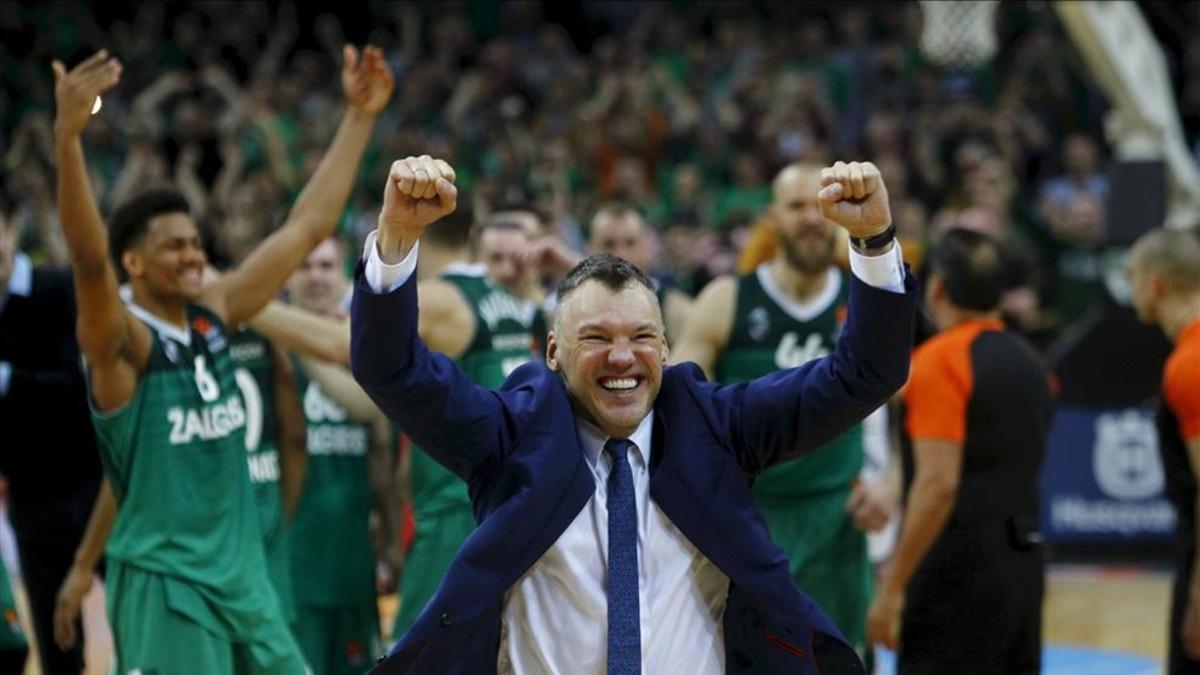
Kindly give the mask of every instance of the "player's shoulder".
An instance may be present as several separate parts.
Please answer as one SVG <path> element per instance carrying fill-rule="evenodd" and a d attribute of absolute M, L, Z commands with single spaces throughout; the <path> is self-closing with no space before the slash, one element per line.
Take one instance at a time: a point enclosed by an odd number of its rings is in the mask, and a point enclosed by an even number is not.
<path fill-rule="evenodd" d="M 1180 388 L 1187 387 L 1200 389 L 1200 322 L 1182 334 L 1164 367 L 1164 388 Z"/>
<path fill-rule="evenodd" d="M 717 277 L 704 286 L 696 298 L 695 302 L 697 307 L 706 309 L 710 311 L 725 306 L 732 306 L 741 278 L 731 274 L 726 274 Z"/>

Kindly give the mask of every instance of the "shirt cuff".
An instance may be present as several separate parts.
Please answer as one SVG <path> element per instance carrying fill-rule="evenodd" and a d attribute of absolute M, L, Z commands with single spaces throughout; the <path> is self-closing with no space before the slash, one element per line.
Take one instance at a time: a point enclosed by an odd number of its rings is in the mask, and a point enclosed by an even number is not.
<path fill-rule="evenodd" d="M 364 244 L 363 259 L 365 263 L 364 274 L 368 285 L 374 293 L 389 293 L 395 290 L 405 283 L 413 274 L 416 270 L 419 247 L 419 242 L 415 243 L 407 255 L 397 264 L 388 264 L 382 261 L 376 244 L 377 236 L 377 229 L 368 234 Z"/>
<path fill-rule="evenodd" d="M 866 256 L 858 253 L 851 247 L 849 251 L 849 264 L 851 272 L 861 280 L 871 286 L 897 293 L 904 293 L 904 272 L 900 241 L 895 239 L 892 250 L 887 253 L 877 256 Z"/>

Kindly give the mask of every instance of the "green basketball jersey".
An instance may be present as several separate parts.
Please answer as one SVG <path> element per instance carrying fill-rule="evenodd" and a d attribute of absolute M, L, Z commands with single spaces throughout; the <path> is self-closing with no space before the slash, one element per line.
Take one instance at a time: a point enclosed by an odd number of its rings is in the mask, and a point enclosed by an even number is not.
<path fill-rule="evenodd" d="M 148 326 L 153 337 L 150 356 L 133 397 L 117 411 L 92 412 L 105 468 L 120 507 L 106 550 L 109 559 L 163 577 L 168 605 L 217 634 L 239 642 L 280 620 L 278 603 L 268 581 L 255 501 L 248 474 L 244 438 L 246 411 L 237 383 L 224 326 L 216 315 L 198 306 L 187 307 L 187 329 L 172 326 L 134 304 L 129 307 Z"/>
<path fill-rule="evenodd" d="M 229 353 L 235 367 L 235 379 L 245 405 L 246 423 L 244 430 L 244 444 L 268 565 L 268 573 L 279 597 L 285 618 L 293 615 L 291 580 L 287 563 L 286 537 L 280 486 L 280 464 L 277 421 L 275 410 L 275 369 L 270 345 L 264 337 L 249 329 L 243 328 L 232 333 L 229 338 Z"/>
<path fill-rule="evenodd" d="M 2 559 L 0 562 L 0 613 L 0 651 L 19 649 L 25 647 L 28 643 L 18 617 L 15 598 L 9 581 L 6 567 Z"/>
<path fill-rule="evenodd" d="M 790 300 L 775 286 L 768 262 L 738 279 L 734 323 L 727 346 L 718 358 L 715 369 L 718 382 L 731 383 L 752 379 L 779 370 L 798 366 L 831 353 L 844 321 L 849 283 L 838 268 L 829 268 L 826 286 L 818 297 L 803 305 Z M 825 446 L 798 459 L 775 466 L 763 473 L 755 483 L 753 491 L 756 498 L 787 498 L 847 487 L 857 476 L 863 461 L 861 427 L 856 425 Z"/>
<path fill-rule="evenodd" d="M 373 440 L 371 426 L 349 420 L 346 412 L 325 394 L 317 383 L 308 379 L 298 366 L 297 381 L 307 426 L 308 464 L 304 484 L 289 531 L 290 562 L 296 605 L 331 607 L 351 607 L 374 606 L 375 558 L 369 531 L 369 518 L 372 502 L 367 459 Z"/>
<path fill-rule="evenodd" d="M 502 288 L 488 281 L 479 265 L 453 264 L 443 272 L 442 278 L 457 287 L 472 310 L 475 321 L 475 332 L 471 343 L 457 361 L 466 374 L 477 384 L 490 389 L 498 389 L 513 370 L 532 359 L 539 350 L 537 346 L 545 338 L 545 322 L 540 309 L 533 303 L 517 299 Z M 418 518 L 456 505 L 471 507 L 465 483 L 422 451 L 412 453 L 410 476 L 412 504 Z"/>

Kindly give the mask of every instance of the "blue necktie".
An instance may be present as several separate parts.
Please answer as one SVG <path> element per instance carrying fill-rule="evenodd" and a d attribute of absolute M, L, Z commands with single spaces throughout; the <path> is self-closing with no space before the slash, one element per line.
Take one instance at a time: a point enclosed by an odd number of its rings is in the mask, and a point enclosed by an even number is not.
<path fill-rule="evenodd" d="M 604 448 L 613 461 L 607 484 L 608 537 L 608 675 L 636 675 L 641 674 L 639 593 L 637 539 L 637 513 L 632 473 L 627 457 L 631 443 L 625 439 L 609 439 Z"/>

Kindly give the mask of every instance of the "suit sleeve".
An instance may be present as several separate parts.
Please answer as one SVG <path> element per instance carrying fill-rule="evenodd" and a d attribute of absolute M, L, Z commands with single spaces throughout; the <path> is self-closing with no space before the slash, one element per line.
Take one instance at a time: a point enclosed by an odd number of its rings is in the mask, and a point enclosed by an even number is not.
<path fill-rule="evenodd" d="M 475 385 L 449 357 L 430 351 L 417 334 L 418 311 L 415 274 L 392 292 L 377 294 L 368 287 L 361 261 L 356 270 L 351 315 L 351 370 L 355 378 L 381 410 L 407 435 L 440 463 L 465 480 L 510 445 L 512 433 L 504 403 L 499 394 Z"/>
<path fill-rule="evenodd" d="M 917 292 L 911 273 L 905 275 L 903 294 L 874 287 L 851 276 L 848 317 L 832 354 L 804 365 L 715 390 L 716 407 L 730 435 L 731 444 L 743 469 L 756 474 L 776 463 L 793 458 L 824 445 L 885 403 L 906 381 L 911 354 Z"/>

